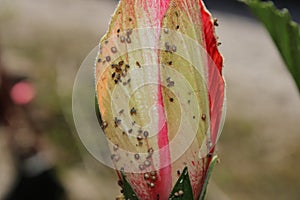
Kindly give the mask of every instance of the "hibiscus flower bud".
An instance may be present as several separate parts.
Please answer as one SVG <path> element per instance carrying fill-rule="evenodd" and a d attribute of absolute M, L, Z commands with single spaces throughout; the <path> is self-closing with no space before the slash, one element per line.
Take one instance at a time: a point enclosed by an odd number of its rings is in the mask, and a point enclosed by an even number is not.
<path fill-rule="evenodd" d="M 217 48 L 219 43 L 215 37 L 214 26 L 218 25 L 217 21 L 212 18 L 201 0 L 121 0 L 113 16 L 107 33 L 101 40 L 96 65 L 96 93 L 101 127 L 107 140 L 112 165 L 117 171 L 122 184 L 122 173 L 140 200 L 167 200 L 175 184 L 183 170 L 187 167 L 194 199 L 198 199 L 202 190 L 218 137 L 222 128 L 225 106 L 225 84 L 222 74 L 223 60 Z M 183 190 L 178 190 L 174 195 L 181 196 L 185 195 Z"/>

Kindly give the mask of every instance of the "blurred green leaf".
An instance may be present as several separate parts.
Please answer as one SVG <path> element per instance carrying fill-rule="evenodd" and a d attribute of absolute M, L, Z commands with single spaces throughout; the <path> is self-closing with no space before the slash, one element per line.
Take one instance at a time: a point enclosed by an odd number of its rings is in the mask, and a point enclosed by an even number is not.
<path fill-rule="evenodd" d="M 190 181 L 188 172 L 188 168 L 186 167 L 185 167 L 181 175 L 175 185 L 170 195 L 169 199 L 187 200 L 191 200 L 195 199 L 193 197 L 192 187 Z"/>
<path fill-rule="evenodd" d="M 212 159 L 208 170 L 207 172 L 206 179 L 205 179 L 203 187 L 201 193 L 199 200 L 204 200 L 206 193 L 209 180 L 215 165 L 217 161 L 217 156 L 215 155 Z"/>
<path fill-rule="evenodd" d="M 125 197 L 126 200 L 130 199 L 131 200 L 138 200 L 137 196 L 133 190 L 131 186 L 127 180 L 125 175 L 122 172 L 123 184 L 123 189 L 124 193 L 123 193 Z"/>
<path fill-rule="evenodd" d="M 239 0 L 246 4 L 253 13 L 264 25 L 268 31 L 276 45 L 288 69 L 293 77 L 300 93 L 300 31 L 299 26 L 296 22 L 292 21 L 291 17 L 287 9 L 279 10 L 274 6 L 273 2 L 262 2 L 259 0 Z"/>

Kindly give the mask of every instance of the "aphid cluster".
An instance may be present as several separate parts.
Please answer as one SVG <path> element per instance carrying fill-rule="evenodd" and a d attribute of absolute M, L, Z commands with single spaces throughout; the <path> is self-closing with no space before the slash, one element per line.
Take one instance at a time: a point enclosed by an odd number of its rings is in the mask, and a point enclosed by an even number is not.
<path fill-rule="evenodd" d="M 144 178 L 147 182 L 147 184 L 150 188 L 154 188 L 155 186 L 155 182 L 158 178 L 156 171 L 152 171 L 150 172 L 144 173 Z"/>
<path fill-rule="evenodd" d="M 172 79 L 171 81 L 171 77 L 168 77 L 166 80 L 168 88 L 169 87 L 173 87 L 175 84 L 175 83 Z"/>
<path fill-rule="evenodd" d="M 124 86 L 130 83 L 130 78 L 126 80 L 124 80 L 127 75 L 127 72 L 130 67 L 128 64 L 124 65 L 124 61 L 122 60 L 117 63 L 115 63 L 111 64 L 111 65 L 112 70 L 114 70 L 111 75 L 112 78 L 115 84 L 122 83 L 123 83 Z"/>
<path fill-rule="evenodd" d="M 170 42 L 165 42 L 165 51 L 171 53 L 173 53 L 177 51 L 177 49 L 176 45 L 172 44 L 168 43 Z"/>

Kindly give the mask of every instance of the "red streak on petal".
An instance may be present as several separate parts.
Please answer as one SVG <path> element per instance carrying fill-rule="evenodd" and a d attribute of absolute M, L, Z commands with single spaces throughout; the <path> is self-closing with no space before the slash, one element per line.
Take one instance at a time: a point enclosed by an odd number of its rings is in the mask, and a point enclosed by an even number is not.
<path fill-rule="evenodd" d="M 158 77 L 157 104 L 156 105 L 158 113 L 158 127 L 162 128 L 158 131 L 157 141 L 159 149 L 159 163 L 162 168 L 158 171 L 159 178 L 155 183 L 155 187 L 150 189 L 150 191 L 139 192 L 139 198 L 148 199 L 157 199 L 157 195 L 158 193 L 161 200 L 168 199 L 170 193 L 172 188 L 172 172 L 170 162 L 171 164 L 171 158 L 169 146 L 168 129 L 164 108 L 160 70 L 160 66 L 158 65 L 158 70 L 157 77 Z M 136 0 L 135 3 L 135 9 L 142 9 L 145 24 L 139 25 L 142 26 L 150 26 L 150 28 L 155 28 L 158 30 L 156 38 L 157 38 L 157 46 L 159 43 L 159 36 L 163 18 L 170 4 L 170 0 Z M 160 63 L 159 58 L 157 58 L 157 63 Z M 159 51 L 157 51 L 157 55 L 159 55 Z M 138 186 L 137 182 L 134 184 Z M 138 185 L 142 188 L 141 184 Z M 141 177 L 143 181 L 143 177 L 141 176 Z M 141 28 L 143 27 L 136 27 Z"/>
<path fill-rule="evenodd" d="M 203 35 L 205 39 L 206 50 L 208 54 L 208 86 L 210 106 L 210 120 L 211 120 L 210 124 L 211 132 L 212 144 L 215 145 L 218 135 L 222 113 L 223 106 L 224 100 L 224 90 L 225 84 L 222 75 L 223 59 L 217 48 L 217 40 L 215 36 L 214 29 L 213 20 L 210 14 L 206 9 L 202 1 L 200 1 L 200 4 L 202 20 Z"/>
<path fill-rule="evenodd" d="M 160 150 L 159 153 L 160 166 L 167 166 L 162 168 L 159 171 L 160 179 L 155 188 L 155 193 L 160 194 L 160 199 L 168 199 L 168 195 L 170 194 L 172 185 L 172 178 L 171 173 L 172 171 L 170 163 L 171 163 L 171 159 L 169 146 L 168 129 L 164 109 L 158 109 L 159 118 L 158 123 L 158 127 L 162 127 L 158 134 L 158 146 Z M 157 95 L 158 97 L 158 101 L 157 106 L 163 108 L 164 108 L 162 92 L 162 85 L 160 84 L 158 86 L 158 91 Z M 159 83 L 162 83 L 161 82 L 160 75 L 159 77 Z"/>
<path fill-rule="evenodd" d="M 152 193 L 153 199 L 157 198 L 155 194 L 160 194 L 160 199 L 168 199 L 168 195 L 170 194 L 172 187 L 171 165 L 168 165 L 171 163 L 171 159 L 169 146 L 168 129 L 165 112 L 164 109 L 158 109 L 158 117 L 159 115 L 158 123 L 158 127 L 162 127 L 158 134 L 158 146 L 160 150 L 159 153 L 159 157 L 160 165 L 164 167 L 159 170 L 159 174 L 160 178 L 156 183 L 156 185 L 154 189 L 154 193 Z M 146 0 L 143 5 L 146 12 L 150 11 L 149 15 L 155 17 L 151 19 L 153 28 L 161 29 L 162 24 L 162 20 L 169 6 L 170 0 Z M 160 108 L 164 108 L 161 79 L 160 74 L 160 67 L 158 64 L 158 85 L 157 100 L 158 98 L 157 107 Z M 160 37 L 155 37 L 158 38 Z M 159 64 L 159 59 L 158 62 Z"/>
<path fill-rule="evenodd" d="M 211 63 L 218 67 L 218 69 L 220 74 L 222 74 L 223 60 L 223 58 L 219 52 L 217 46 L 217 40 L 215 34 L 213 22 L 213 20 L 210 14 L 207 10 L 202 1 L 202 0 L 200 2 L 200 6 L 202 19 L 202 23 L 204 35 L 206 46 L 206 50 L 209 55 L 213 61 L 215 63 Z"/>
<path fill-rule="evenodd" d="M 149 13 L 150 21 L 155 22 L 151 25 L 156 26 L 160 26 L 156 28 L 160 28 L 162 24 L 162 20 L 169 6 L 170 2 L 170 0 L 141 0 L 140 3 L 147 14 L 148 13 Z M 157 27 L 152 27 L 155 28 Z"/>

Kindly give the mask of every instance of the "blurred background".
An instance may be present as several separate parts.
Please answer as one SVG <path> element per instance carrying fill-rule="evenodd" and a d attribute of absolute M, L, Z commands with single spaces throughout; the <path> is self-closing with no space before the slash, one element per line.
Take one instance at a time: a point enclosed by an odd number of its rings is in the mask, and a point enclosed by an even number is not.
<path fill-rule="evenodd" d="M 38 199 L 47 199 L 47 193 L 57 196 L 51 199 L 92 200 L 113 199 L 120 191 L 114 171 L 105 167 L 88 154 L 80 142 L 73 124 L 71 105 L 72 88 L 76 73 L 81 63 L 89 52 L 95 47 L 108 27 L 109 19 L 119 1 L 101 0 L 0 0 L 0 115 L 6 114 L 6 119 L 1 119 L 0 134 L 0 200 L 16 200 L 20 198 L 12 195 L 12 190 L 20 190 L 22 195 L 27 195 L 25 188 L 30 185 L 29 190 L 37 192 L 44 181 L 50 184 L 51 191 L 43 191 L 45 197 Z M 283 199 L 296 200 L 300 199 L 300 174 L 298 170 L 300 163 L 300 131 L 299 127 L 300 113 L 300 99 L 295 85 L 265 29 L 256 21 L 243 5 L 233 0 L 205 0 L 207 6 L 219 21 L 217 33 L 222 43 L 220 49 L 225 59 L 225 73 L 227 84 L 228 109 L 226 121 L 217 151 L 221 161 L 215 168 L 208 190 L 207 200 L 222 200 Z M 300 7 L 297 1 L 278 1 L 277 6 L 290 8 L 294 20 L 300 23 Z M 33 200 L 34 196 L 27 199 Z"/>

